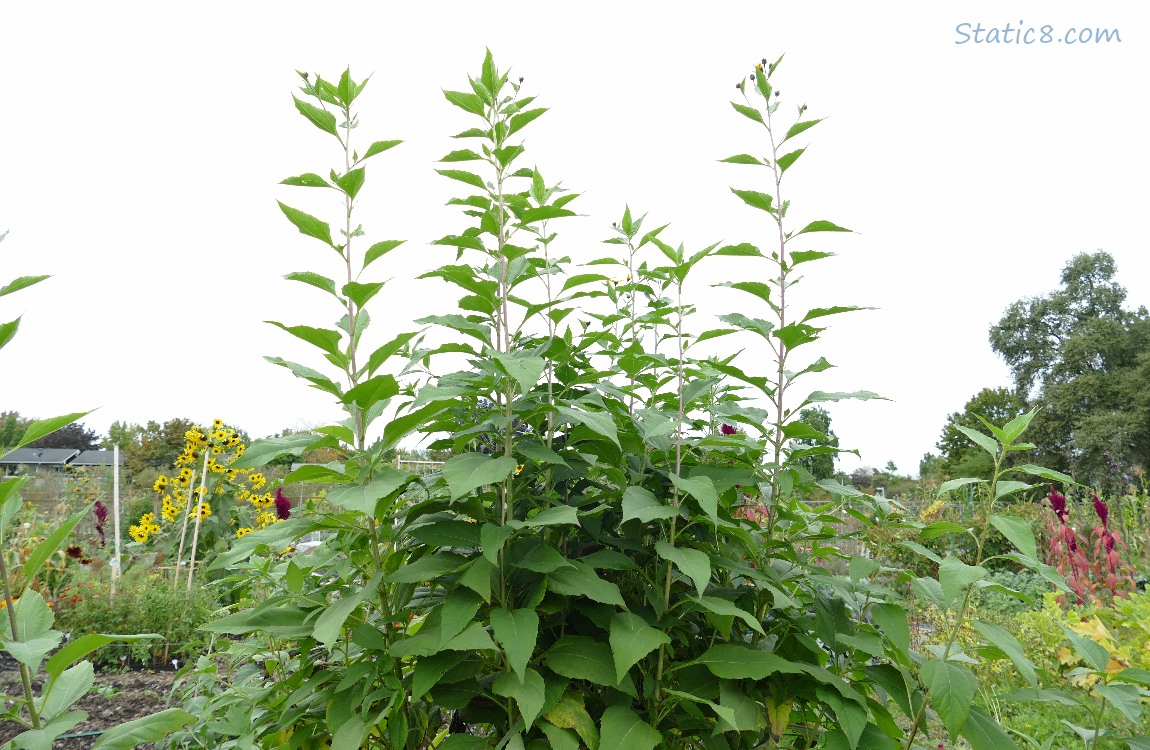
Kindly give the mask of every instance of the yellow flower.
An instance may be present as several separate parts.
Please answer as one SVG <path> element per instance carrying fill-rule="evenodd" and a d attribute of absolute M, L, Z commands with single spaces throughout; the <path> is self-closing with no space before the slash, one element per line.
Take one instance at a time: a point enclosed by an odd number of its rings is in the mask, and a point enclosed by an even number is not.
<path fill-rule="evenodd" d="M 167 479 L 164 475 L 160 475 L 156 480 L 153 487 L 153 490 L 158 493 L 163 492 L 167 484 Z"/>
<path fill-rule="evenodd" d="M 256 520 L 259 529 L 263 529 L 272 524 L 276 523 L 280 519 L 273 513 L 265 512 L 259 514 Z"/>
<path fill-rule="evenodd" d="M 130 534 L 136 542 L 143 543 L 147 542 L 148 539 L 148 535 L 145 529 L 138 525 L 134 525 L 129 528 Z"/>
<path fill-rule="evenodd" d="M 212 515 L 212 510 L 210 504 L 206 502 L 200 502 L 194 510 L 189 514 L 189 518 L 195 518 L 197 513 L 200 521 Z"/>
<path fill-rule="evenodd" d="M 266 477 L 261 473 L 253 473 L 248 478 L 248 482 L 251 484 L 252 488 L 257 490 L 262 488 L 266 483 Z"/>
<path fill-rule="evenodd" d="M 249 527 L 242 527 L 237 530 L 236 534 L 237 538 L 243 538 L 247 534 L 253 531 L 253 529 Z"/>
<path fill-rule="evenodd" d="M 223 422 L 222 420 L 217 418 L 218 419 L 213 420 L 213 427 L 218 428 L 222 427 L 224 423 Z"/>
<path fill-rule="evenodd" d="M 517 475 L 521 473 L 524 468 L 524 464 L 518 464 L 515 469 L 515 474 Z"/>

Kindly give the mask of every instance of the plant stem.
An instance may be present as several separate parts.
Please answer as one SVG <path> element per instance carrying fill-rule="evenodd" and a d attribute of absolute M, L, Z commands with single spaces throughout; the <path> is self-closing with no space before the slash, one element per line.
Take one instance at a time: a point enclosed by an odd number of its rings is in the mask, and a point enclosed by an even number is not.
<path fill-rule="evenodd" d="M 7 567 L 5 563 L 3 554 L 0 554 L 0 581 L 2 585 L 5 607 L 8 615 L 13 641 L 19 641 L 20 637 L 15 612 L 15 602 L 13 598 L 9 581 Z M 25 700 L 27 705 L 33 729 L 40 729 L 40 723 L 39 716 L 35 709 L 34 696 L 32 685 L 32 678 L 29 668 L 21 661 L 19 667 Z"/>

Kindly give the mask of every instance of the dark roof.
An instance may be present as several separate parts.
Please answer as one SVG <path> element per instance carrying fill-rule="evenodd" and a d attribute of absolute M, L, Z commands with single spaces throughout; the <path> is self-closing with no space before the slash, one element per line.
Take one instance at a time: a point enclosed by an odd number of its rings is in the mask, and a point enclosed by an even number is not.
<path fill-rule="evenodd" d="M 87 450 L 82 452 L 70 462 L 71 465 L 78 466 L 109 466 L 113 465 L 114 452 L 105 450 Z M 120 464 L 124 463 L 122 454 L 120 457 Z"/>
<path fill-rule="evenodd" d="M 14 465 L 64 465 L 81 453 L 77 449 L 48 449 L 22 448 L 10 452 L 0 457 L 0 464 Z"/>

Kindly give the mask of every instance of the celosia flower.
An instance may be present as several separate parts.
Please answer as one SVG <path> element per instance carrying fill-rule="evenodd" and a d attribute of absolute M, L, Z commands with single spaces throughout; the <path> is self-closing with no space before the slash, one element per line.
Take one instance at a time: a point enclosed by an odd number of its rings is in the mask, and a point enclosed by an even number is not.
<path fill-rule="evenodd" d="M 278 519 L 283 520 L 290 518 L 291 514 L 291 502 L 283 493 L 281 488 L 277 488 L 274 502 Z"/>
<path fill-rule="evenodd" d="M 1108 505 L 1095 494 L 1093 497 L 1093 505 L 1096 513 L 1103 525 L 1106 525 L 1108 520 Z"/>
<path fill-rule="evenodd" d="M 1049 502 L 1052 508 L 1058 517 L 1061 523 L 1065 524 L 1068 518 L 1067 503 L 1066 498 L 1051 487 L 1048 497 Z"/>
<path fill-rule="evenodd" d="M 727 436 L 731 436 L 737 434 L 737 430 L 733 426 L 723 423 L 720 429 L 721 434 Z"/>
<path fill-rule="evenodd" d="M 66 549 L 65 553 L 68 558 L 78 559 L 82 558 L 82 551 L 80 547 L 76 546 L 70 546 Z"/>

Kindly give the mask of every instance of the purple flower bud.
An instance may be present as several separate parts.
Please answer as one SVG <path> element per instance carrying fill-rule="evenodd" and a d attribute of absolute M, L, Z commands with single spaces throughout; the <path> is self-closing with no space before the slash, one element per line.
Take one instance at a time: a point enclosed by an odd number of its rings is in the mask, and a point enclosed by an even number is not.
<path fill-rule="evenodd" d="M 1108 505 L 1095 494 L 1093 497 L 1093 505 L 1096 513 L 1103 525 L 1106 525 L 1108 520 Z"/>
<path fill-rule="evenodd" d="M 721 434 L 727 436 L 731 436 L 737 434 L 737 430 L 733 426 L 723 423 L 720 428 Z"/>
<path fill-rule="evenodd" d="M 291 502 L 282 492 L 282 488 L 276 488 L 275 505 L 277 517 L 281 520 L 285 520 L 291 517 Z"/>

